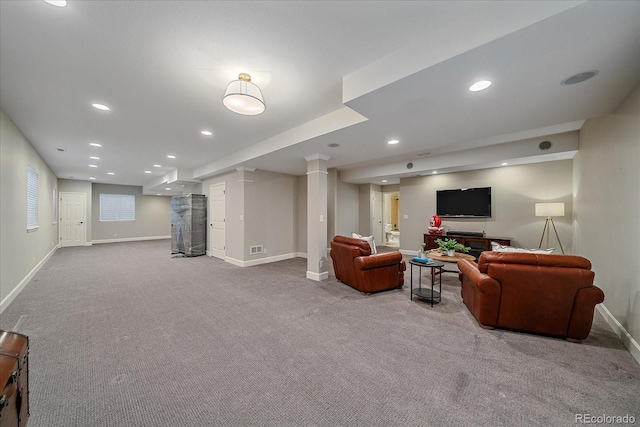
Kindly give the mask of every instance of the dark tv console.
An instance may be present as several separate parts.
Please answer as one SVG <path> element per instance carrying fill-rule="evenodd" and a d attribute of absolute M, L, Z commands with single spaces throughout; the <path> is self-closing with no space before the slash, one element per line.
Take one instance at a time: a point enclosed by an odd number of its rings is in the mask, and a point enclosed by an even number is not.
<path fill-rule="evenodd" d="M 445 235 L 438 235 L 424 234 L 424 242 L 426 245 L 426 249 L 437 249 L 438 245 L 435 242 L 436 239 L 454 239 L 463 245 L 471 248 L 468 253 L 478 258 L 483 251 L 491 250 L 491 241 L 494 241 L 502 245 L 510 246 L 512 238 L 510 237 L 496 237 L 484 236 L 483 233 L 467 232 L 461 232 L 465 234 L 454 234 L 450 232 Z M 474 235 L 470 235 L 469 233 L 474 233 Z"/>
<path fill-rule="evenodd" d="M 460 231 L 455 231 L 451 230 L 446 234 L 456 236 L 482 237 L 485 237 L 484 232 L 480 232 Z"/>

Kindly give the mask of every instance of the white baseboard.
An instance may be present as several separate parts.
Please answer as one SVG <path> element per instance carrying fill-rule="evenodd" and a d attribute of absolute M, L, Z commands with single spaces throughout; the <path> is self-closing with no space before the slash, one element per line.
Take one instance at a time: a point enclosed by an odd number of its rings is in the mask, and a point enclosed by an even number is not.
<path fill-rule="evenodd" d="M 596 307 L 616 334 L 619 336 L 625 345 L 629 350 L 631 354 L 636 360 L 640 365 L 640 345 L 628 332 L 611 313 L 604 304 L 598 304 Z"/>
<path fill-rule="evenodd" d="M 15 298 L 49 259 L 55 252 L 58 248 L 57 244 L 29 273 L 4 299 L 0 303 L 0 314 L 4 311 Z"/>
<path fill-rule="evenodd" d="M 305 258 L 305 259 L 309 257 L 308 256 L 307 253 L 300 252 L 296 252 L 296 257 Z"/>
<path fill-rule="evenodd" d="M 306 278 L 311 280 L 318 281 L 322 281 L 328 279 L 328 272 L 318 273 L 307 271 L 306 274 Z"/>
<path fill-rule="evenodd" d="M 116 243 L 121 242 L 143 241 L 154 240 L 158 240 L 171 239 L 170 235 L 166 236 L 158 236 L 140 237 L 126 238 L 104 239 L 92 240 L 92 244 Z"/>
<path fill-rule="evenodd" d="M 261 258 L 253 260 L 245 261 L 229 257 L 225 257 L 225 261 L 237 266 L 242 267 L 246 267 L 275 262 L 298 257 L 298 253 L 290 253 L 288 254 L 276 255 L 276 256 Z"/>
<path fill-rule="evenodd" d="M 400 250 L 399 250 L 403 255 L 416 256 L 418 255 L 418 251 L 402 249 Z"/>

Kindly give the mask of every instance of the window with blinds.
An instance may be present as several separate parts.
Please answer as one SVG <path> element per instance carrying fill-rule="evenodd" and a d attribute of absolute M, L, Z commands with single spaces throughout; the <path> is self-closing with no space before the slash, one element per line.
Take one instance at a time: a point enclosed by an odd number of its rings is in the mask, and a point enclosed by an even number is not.
<path fill-rule="evenodd" d="M 100 194 L 100 221 L 130 221 L 135 220 L 135 195 L 107 194 Z"/>
<path fill-rule="evenodd" d="M 30 166 L 27 166 L 27 230 L 35 229 L 38 228 L 38 172 Z"/>

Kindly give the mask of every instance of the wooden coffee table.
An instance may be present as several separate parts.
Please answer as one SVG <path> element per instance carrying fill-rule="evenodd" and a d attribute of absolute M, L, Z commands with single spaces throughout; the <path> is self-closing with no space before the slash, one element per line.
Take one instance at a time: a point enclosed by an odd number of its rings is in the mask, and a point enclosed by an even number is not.
<path fill-rule="evenodd" d="M 477 259 L 471 255 L 458 252 L 454 252 L 454 256 L 449 256 L 440 252 L 436 250 L 431 250 L 426 256 L 434 260 L 435 260 L 447 263 L 456 263 L 462 259 L 466 259 L 471 261 L 475 261 Z M 441 271 L 444 272 L 453 272 L 457 274 L 458 270 L 449 270 L 442 268 Z"/>

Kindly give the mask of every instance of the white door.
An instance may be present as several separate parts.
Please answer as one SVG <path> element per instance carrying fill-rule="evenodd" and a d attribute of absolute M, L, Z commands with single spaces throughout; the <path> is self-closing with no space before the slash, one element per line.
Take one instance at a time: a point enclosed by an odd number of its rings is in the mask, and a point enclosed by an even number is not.
<path fill-rule="evenodd" d="M 381 192 L 373 191 L 372 194 L 372 234 L 374 237 L 374 241 L 378 244 L 383 245 L 385 244 L 383 231 L 384 230 L 382 217 L 383 209 L 383 198 Z"/>
<path fill-rule="evenodd" d="M 60 239 L 60 247 L 77 246 L 84 246 L 86 243 L 86 193 L 71 193 L 61 192 L 59 205 L 60 215 L 59 227 Z"/>
<path fill-rule="evenodd" d="M 210 255 L 218 258 L 225 259 L 226 253 L 225 248 L 226 238 L 225 191 L 225 183 L 210 185 L 209 209 L 210 215 L 210 226 L 209 239 Z"/>

